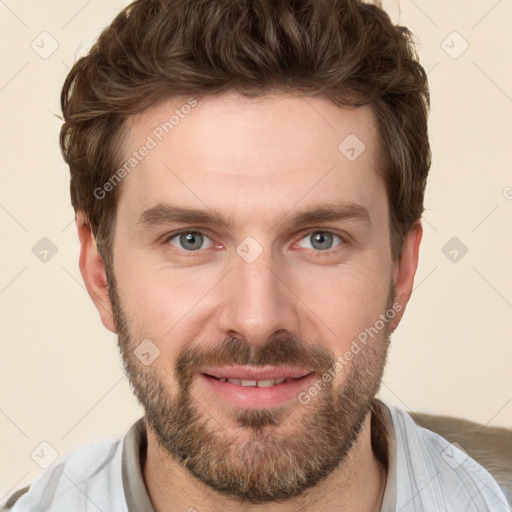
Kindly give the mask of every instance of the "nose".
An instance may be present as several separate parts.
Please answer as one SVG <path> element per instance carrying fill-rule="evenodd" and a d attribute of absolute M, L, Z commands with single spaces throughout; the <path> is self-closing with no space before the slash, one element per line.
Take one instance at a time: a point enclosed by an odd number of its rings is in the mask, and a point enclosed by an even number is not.
<path fill-rule="evenodd" d="M 293 288 L 285 264 L 281 262 L 274 261 L 270 249 L 265 249 L 254 261 L 250 262 L 237 254 L 234 255 L 232 269 L 223 281 L 222 297 L 218 313 L 219 328 L 225 337 L 243 338 L 250 344 L 256 346 L 264 345 L 271 336 L 286 333 L 297 334 L 301 331 L 300 320 L 300 302 L 293 292 Z"/>

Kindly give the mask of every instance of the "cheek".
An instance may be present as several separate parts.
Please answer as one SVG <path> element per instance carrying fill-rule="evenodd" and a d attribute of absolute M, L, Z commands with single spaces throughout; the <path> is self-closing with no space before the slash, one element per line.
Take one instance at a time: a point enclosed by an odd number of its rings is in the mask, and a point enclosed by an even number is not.
<path fill-rule="evenodd" d="M 336 347 L 331 347 L 337 351 L 344 350 L 358 334 L 366 328 L 374 324 L 386 307 L 391 277 L 391 270 L 381 263 L 376 262 L 372 264 L 351 262 L 339 267 L 316 269 L 312 267 L 296 276 L 294 288 L 297 294 L 318 318 L 315 322 L 324 326 L 322 330 L 327 338 L 331 338 Z"/>
<path fill-rule="evenodd" d="M 176 350 L 198 334 L 201 323 L 197 321 L 197 316 L 202 310 L 202 301 L 206 304 L 203 300 L 212 285 L 192 270 L 172 270 L 146 264 L 142 261 L 135 263 L 125 265 L 116 270 L 117 283 L 118 291 L 124 312 L 128 319 L 132 335 L 142 339 L 148 338 L 152 340 L 164 351 Z M 174 343 L 163 343 L 167 340 Z M 196 329 L 192 333 L 191 328 Z"/>

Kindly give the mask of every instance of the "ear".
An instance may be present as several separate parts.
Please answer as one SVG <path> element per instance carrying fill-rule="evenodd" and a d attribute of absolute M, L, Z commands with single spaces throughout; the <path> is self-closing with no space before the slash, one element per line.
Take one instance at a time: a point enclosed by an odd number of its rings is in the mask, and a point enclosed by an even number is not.
<path fill-rule="evenodd" d="M 81 247 L 80 251 L 79 266 L 86 288 L 100 315 L 103 325 L 109 330 L 115 333 L 112 309 L 108 292 L 104 262 L 98 252 L 92 232 L 82 213 L 77 213 L 75 219 Z"/>
<path fill-rule="evenodd" d="M 404 313 L 412 292 L 414 279 L 417 268 L 419 256 L 419 249 L 423 232 L 421 221 L 418 221 L 412 228 L 406 236 L 403 242 L 402 249 L 399 261 L 395 263 L 393 281 L 395 284 L 394 309 L 397 312 L 391 323 L 391 332 L 395 330 L 399 323 Z"/>

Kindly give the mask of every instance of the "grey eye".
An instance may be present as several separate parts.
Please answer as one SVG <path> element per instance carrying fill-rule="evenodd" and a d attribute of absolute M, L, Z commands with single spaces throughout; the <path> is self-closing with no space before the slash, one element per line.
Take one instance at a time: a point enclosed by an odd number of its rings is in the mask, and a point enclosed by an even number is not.
<path fill-rule="evenodd" d="M 184 232 L 174 235 L 169 241 L 170 244 L 179 249 L 184 249 L 188 251 L 195 251 L 202 248 L 203 243 L 209 238 L 199 232 L 189 231 L 191 232 Z M 177 240 L 178 245 L 177 245 L 173 242 Z"/>
<path fill-rule="evenodd" d="M 321 251 L 324 251 L 332 248 L 334 238 L 338 238 L 341 242 L 342 241 L 341 237 L 333 233 L 326 231 L 316 231 L 307 235 L 303 240 L 310 241 L 310 246 L 305 248 L 310 248 Z"/>

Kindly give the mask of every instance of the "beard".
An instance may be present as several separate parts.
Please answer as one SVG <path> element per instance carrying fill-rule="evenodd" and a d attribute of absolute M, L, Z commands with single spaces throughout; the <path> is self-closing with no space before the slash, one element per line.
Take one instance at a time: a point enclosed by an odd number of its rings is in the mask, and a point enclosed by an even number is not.
<path fill-rule="evenodd" d="M 198 480 L 220 494 L 243 503 L 260 504 L 283 501 L 299 495 L 322 480 L 345 461 L 361 432 L 366 418 L 373 408 L 374 399 L 379 389 L 387 357 L 390 334 L 387 324 L 341 370 L 342 382 L 335 388 L 333 378 L 328 382 L 321 380 L 336 363 L 336 355 L 321 345 L 308 343 L 291 335 L 270 338 L 263 346 L 258 347 L 236 338 L 228 338 L 218 345 L 202 347 L 191 344 L 183 349 L 176 359 L 173 373 L 162 374 L 156 363 L 145 367 L 133 353 L 141 340 L 130 326 L 121 306 L 113 273 L 108 278 L 109 292 L 123 365 L 133 392 L 144 410 L 146 424 L 152 431 L 160 447 Z M 321 389 L 307 404 L 300 401 L 266 409 L 231 408 L 222 402 L 222 423 L 211 415 L 193 393 L 194 380 L 203 367 L 277 365 L 313 369 Z M 172 397 L 167 384 L 173 376 L 178 391 Z M 394 285 L 391 284 L 387 307 L 389 311 L 394 297 Z M 166 340 L 153 340 L 160 347 Z M 212 397 L 206 397 L 205 403 L 213 403 Z"/>

